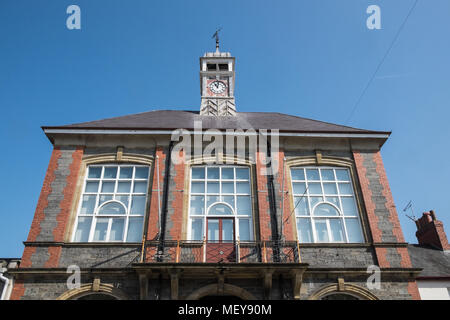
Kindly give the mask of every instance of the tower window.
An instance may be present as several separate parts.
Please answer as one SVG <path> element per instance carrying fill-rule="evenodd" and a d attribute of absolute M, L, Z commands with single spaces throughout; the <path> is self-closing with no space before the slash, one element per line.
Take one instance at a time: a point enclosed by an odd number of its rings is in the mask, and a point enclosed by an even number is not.
<path fill-rule="evenodd" d="M 228 64 L 219 64 L 219 70 L 222 71 L 228 71 Z"/>
<path fill-rule="evenodd" d="M 216 71 L 217 69 L 217 65 L 215 64 L 207 64 L 207 71 Z"/>

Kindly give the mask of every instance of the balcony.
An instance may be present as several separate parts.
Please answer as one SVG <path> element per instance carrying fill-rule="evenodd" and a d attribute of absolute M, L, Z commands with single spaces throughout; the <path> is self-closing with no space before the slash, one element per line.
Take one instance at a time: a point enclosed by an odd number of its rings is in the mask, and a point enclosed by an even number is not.
<path fill-rule="evenodd" d="M 145 242 L 142 249 L 146 253 L 141 255 L 141 263 L 191 263 L 195 264 L 202 263 L 235 264 L 244 263 L 301 263 L 300 253 L 298 242 L 274 241 L 244 242 L 234 241 L 203 241 L 177 240 L 160 242 L 156 241 L 149 241 Z"/>

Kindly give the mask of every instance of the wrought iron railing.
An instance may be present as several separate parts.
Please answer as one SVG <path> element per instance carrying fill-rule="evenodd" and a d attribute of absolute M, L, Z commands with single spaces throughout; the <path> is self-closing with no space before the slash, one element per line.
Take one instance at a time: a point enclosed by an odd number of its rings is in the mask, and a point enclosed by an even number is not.
<path fill-rule="evenodd" d="M 160 242 L 158 241 L 146 241 L 143 247 L 143 252 L 141 262 L 148 263 L 160 262 L 171 263 L 301 263 L 300 251 L 298 242 L 292 241 L 261 241 L 255 242 L 223 241 L 219 242 L 209 241 L 173 240 Z"/>

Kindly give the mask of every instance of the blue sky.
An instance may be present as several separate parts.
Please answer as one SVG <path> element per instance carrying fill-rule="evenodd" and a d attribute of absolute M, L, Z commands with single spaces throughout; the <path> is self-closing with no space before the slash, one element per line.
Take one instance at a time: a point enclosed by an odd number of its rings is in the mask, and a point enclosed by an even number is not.
<path fill-rule="evenodd" d="M 355 104 L 394 38 L 415 0 L 398 0 L 394 1 L 364 0 L 227 1 L 65 0 L 1 0 L 0 5 L 0 104 L 2 119 L 0 130 L 2 145 L 0 193 L 3 205 L 0 211 L 0 257 L 20 257 L 32 220 L 52 148 L 39 126 L 68 124 L 159 109 L 181 109 L 198 110 L 200 102 L 198 57 L 207 51 L 213 51 L 215 44 L 211 37 L 217 27 L 222 26 L 221 49 L 231 51 L 236 58 L 236 99 L 238 111 L 275 111 L 368 129 L 394 132 L 381 151 L 406 240 L 415 243 L 415 224 L 404 216 L 402 209 L 412 199 L 416 216 L 433 208 L 450 234 L 450 205 L 448 191 L 450 178 L 448 141 L 450 134 L 448 122 L 450 94 L 450 44 L 448 40 L 450 4 L 448 0 L 419 1 L 390 52 L 348 123 Z M 81 7 L 82 30 L 67 30 L 66 25 L 66 8 L 73 3 Z M 366 7 L 375 3 L 381 7 L 381 30 L 369 30 L 366 26 Z"/>

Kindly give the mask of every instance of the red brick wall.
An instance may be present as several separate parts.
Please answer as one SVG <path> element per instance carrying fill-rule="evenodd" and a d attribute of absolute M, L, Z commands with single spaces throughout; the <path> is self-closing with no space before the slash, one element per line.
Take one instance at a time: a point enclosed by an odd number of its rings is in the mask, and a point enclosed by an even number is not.
<path fill-rule="evenodd" d="M 175 184 L 172 190 L 172 195 L 174 199 L 169 204 L 173 211 L 169 218 L 172 223 L 172 228 L 169 230 L 167 230 L 169 235 L 171 239 L 176 240 L 183 240 L 182 233 L 182 227 L 185 222 L 183 219 L 183 204 L 184 192 L 181 191 L 184 190 L 185 178 L 185 169 L 184 152 L 182 149 L 179 154 L 179 160 L 183 159 L 180 164 L 175 164 L 173 170 L 174 177 L 173 180 Z"/>
<path fill-rule="evenodd" d="M 282 203 L 284 200 L 284 207 L 282 215 L 282 231 L 286 241 L 296 241 L 296 235 L 294 234 L 293 223 L 295 226 L 295 215 L 293 212 L 294 208 L 291 207 L 291 203 L 290 198 L 288 193 L 290 181 L 290 174 L 287 168 L 285 168 L 284 177 L 284 187 L 283 184 L 283 178 L 284 156 L 284 150 L 280 149 L 278 153 L 278 167 L 277 182 L 280 187 L 277 191 L 276 189 L 277 196 L 280 200 L 279 208 L 277 208 L 277 211 L 283 207 Z M 283 191 L 281 190 L 283 187 Z"/>
<path fill-rule="evenodd" d="M 48 197 L 51 192 L 51 185 L 55 178 L 55 171 L 58 165 L 58 160 L 61 156 L 61 152 L 59 147 L 54 147 L 44 181 L 36 209 L 34 217 L 29 234 L 27 240 L 29 242 L 35 241 L 41 230 L 40 225 L 45 216 L 44 211 L 48 204 Z"/>
<path fill-rule="evenodd" d="M 165 170 L 166 156 L 162 147 L 158 147 L 156 153 L 157 159 L 155 156 L 155 161 L 153 165 L 154 174 L 153 175 L 153 180 L 150 197 L 150 213 L 147 228 L 147 240 L 155 240 L 159 232 L 158 225 L 160 223 L 159 218 L 159 202 L 162 210 L 164 174 Z M 158 195 L 158 177 L 157 166 L 159 169 L 159 176 L 160 192 Z M 157 162 L 158 161 L 158 167 L 156 162 Z M 158 201 L 158 196 L 160 198 Z"/>

